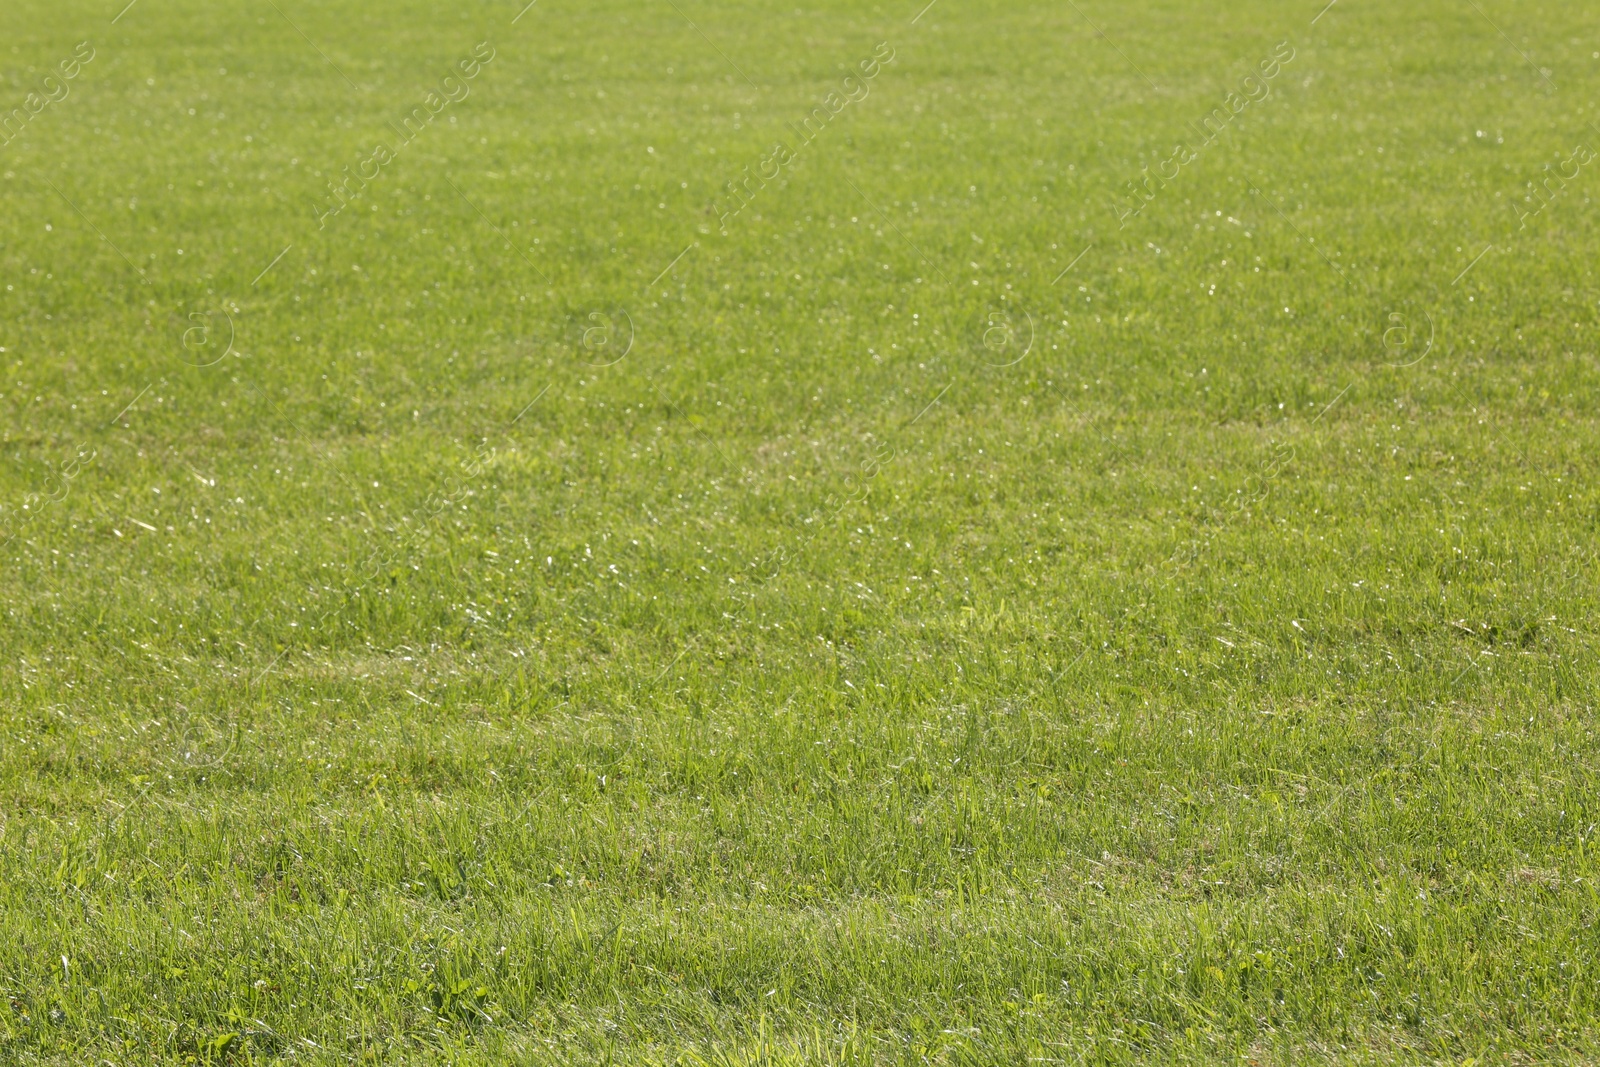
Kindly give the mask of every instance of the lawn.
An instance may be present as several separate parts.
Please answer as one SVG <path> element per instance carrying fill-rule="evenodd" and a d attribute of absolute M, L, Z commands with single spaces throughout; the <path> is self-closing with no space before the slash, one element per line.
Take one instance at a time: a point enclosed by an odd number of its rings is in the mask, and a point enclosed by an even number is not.
<path fill-rule="evenodd" d="M 0 1064 L 560 1064 L 1581 1063 L 1600 1059 L 1600 738 L 1596 738 L 1600 400 L 1600 9 L 1552 0 L 927 1 L 539 0 L 327 0 L 8 0 L 0 24 Z"/>

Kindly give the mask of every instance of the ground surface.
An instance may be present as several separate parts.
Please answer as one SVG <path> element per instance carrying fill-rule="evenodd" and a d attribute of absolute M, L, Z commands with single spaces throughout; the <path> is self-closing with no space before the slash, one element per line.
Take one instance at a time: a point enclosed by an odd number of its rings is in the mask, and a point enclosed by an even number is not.
<path fill-rule="evenodd" d="M 10 0 L 0 13 L 0 314 L 0 1062 L 297 1062 L 610 1063 L 1546 1062 L 1600 1057 L 1596 860 L 1597 224 L 1600 15 L 1552 0 L 1203 4 L 1189 0 L 807 4 L 699 0 L 386 3 Z"/>

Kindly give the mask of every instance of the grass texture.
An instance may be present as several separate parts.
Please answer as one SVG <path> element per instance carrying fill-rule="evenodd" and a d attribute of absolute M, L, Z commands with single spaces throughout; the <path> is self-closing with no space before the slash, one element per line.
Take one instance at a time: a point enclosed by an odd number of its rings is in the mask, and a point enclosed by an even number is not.
<path fill-rule="evenodd" d="M 0 13 L 0 1053 L 3 1064 L 522 1064 L 1583 1063 L 1600 1058 L 1596 691 L 1600 261 L 1600 12 L 1555 0 L 919 1 L 547 0 L 327 0 L 9 0 Z"/>

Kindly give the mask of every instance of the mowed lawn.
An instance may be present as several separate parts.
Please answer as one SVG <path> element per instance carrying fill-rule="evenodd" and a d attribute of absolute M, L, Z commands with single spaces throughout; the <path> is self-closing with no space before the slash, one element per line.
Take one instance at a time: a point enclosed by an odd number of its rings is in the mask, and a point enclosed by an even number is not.
<path fill-rule="evenodd" d="M 249 0 L 9 0 L 0 19 L 0 1063 L 870 1064 L 1592 1062 L 1600 1055 L 1597 678 L 1600 10 L 1553 0 L 1242 0 L 587 1 Z"/>

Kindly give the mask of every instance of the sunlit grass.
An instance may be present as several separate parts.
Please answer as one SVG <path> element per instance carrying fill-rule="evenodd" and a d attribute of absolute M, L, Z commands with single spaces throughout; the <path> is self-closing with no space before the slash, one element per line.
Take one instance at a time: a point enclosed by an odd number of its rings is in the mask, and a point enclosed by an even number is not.
<path fill-rule="evenodd" d="M 1570 4 L 1003 4 L 471 3 L 467 5 L 19 3 L 0 11 L 0 114 L 28 113 L 0 157 L 0 1063 L 340 1062 L 750 1064 L 1587 1062 L 1599 1055 L 1595 875 L 1596 285 L 1592 174 L 1595 14 Z M 1255 96 L 1193 160 L 1137 190 L 1235 89 Z M 55 101 L 30 106 L 86 40 L 94 53 Z M 1276 55 L 1269 94 L 1245 86 Z"/>

